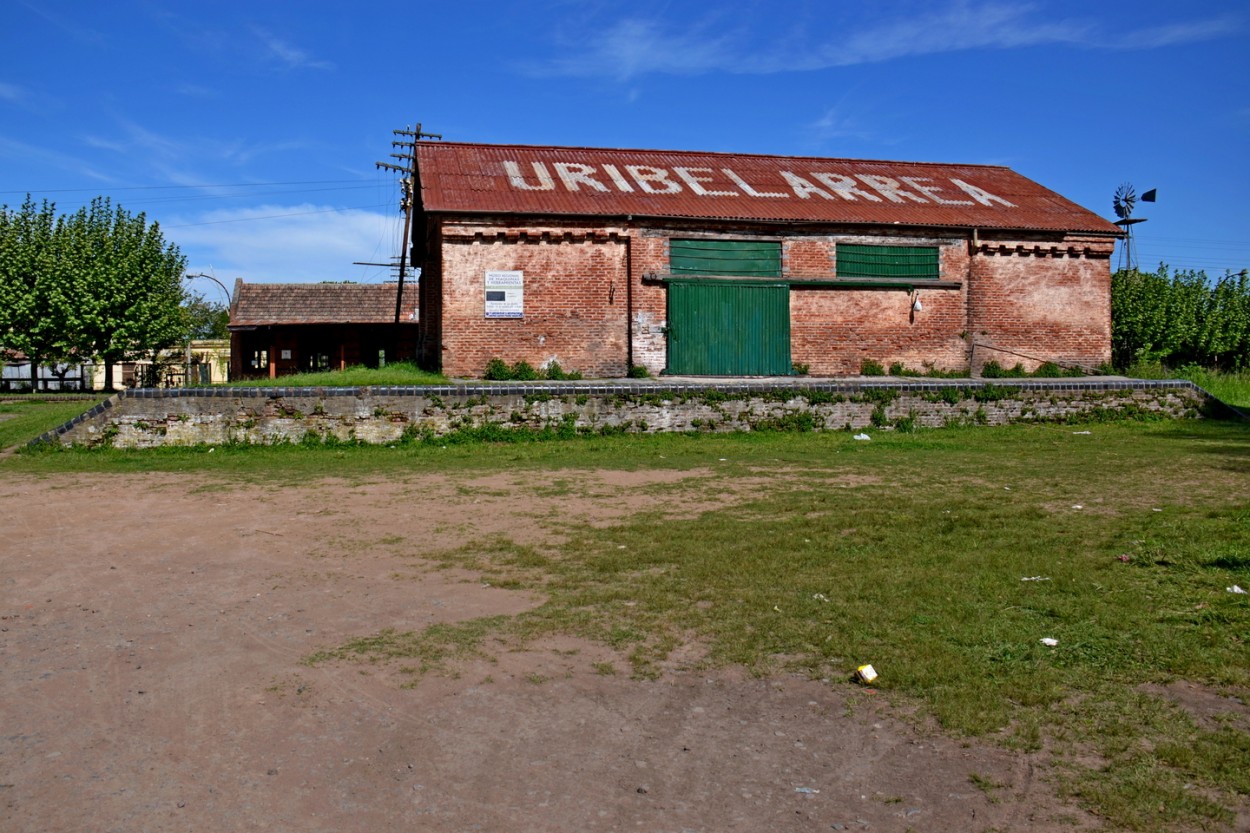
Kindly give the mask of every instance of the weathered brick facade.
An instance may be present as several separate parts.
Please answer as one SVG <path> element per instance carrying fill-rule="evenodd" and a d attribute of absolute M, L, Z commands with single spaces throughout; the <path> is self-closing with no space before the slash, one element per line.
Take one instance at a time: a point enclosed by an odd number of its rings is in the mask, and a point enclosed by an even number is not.
<path fill-rule="evenodd" d="M 480 377 L 490 359 L 500 357 L 511 363 L 522 359 L 538 367 L 557 361 L 562 367 L 596 377 L 623 377 L 628 369 L 628 236 L 620 228 L 535 226 L 520 230 L 500 225 L 470 226 L 460 224 L 442 227 L 439 272 L 456 280 L 444 280 L 440 297 L 431 300 L 439 319 L 443 371 L 454 376 Z M 525 275 L 525 314 L 523 318 L 484 318 L 484 282 L 465 278 L 482 275 L 489 270 L 522 270 Z"/>
<path fill-rule="evenodd" d="M 854 375 L 866 361 L 918 370 L 977 371 L 988 361 L 1031 369 L 1046 361 L 1092 369 L 1110 360 L 1110 261 L 1116 234 L 1114 227 L 1069 203 L 1060 211 L 1030 209 L 1020 180 L 1044 196 L 1051 192 L 1000 168 L 960 176 L 1003 177 L 1010 200 L 949 177 L 976 200 L 936 187 L 937 175 L 888 177 L 820 174 L 822 184 L 843 185 L 842 202 L 787 171 L 794 193 L 760 190 L 730 168 L 721 168 L 736 191 L 716 178 L 712 164 L 759 164 L 756 158 L 685 167 L 630 166 L 632 183 L 615 164 L 550 163 L 567 187 L 567 196 L 544 165 L 511 166 L 513 187 L 541 193 L 542 200 L 515 211 L 494 178 L 467 172 L 467 150 L 482 151 L 487 146 L 457 146 L 461 169 L 449 174 L 437 152 L 420 161 L 440 188 L 459 177 L 475 189 L 471 198 L 496 209 L 453 210 L 428 195 L 413 238 L 421 241 L 421 359 L 453 377 L 480 377 L 491 358 L 543 367 L 553 362 L 591 377 L 620 377 L 637 365 L 656 375 L 669 370 L 670 240 L 768 241 L 780 247 L 781 272 L 770 280 L 788 285 L 790 360 L 814 375 Z M 938 274 L 921 280 L 840 281 L 838 248 L 847 244 L 936 248 Z M 683 181 L 688 193 L 720 199 L 748 194 L 772 205 L 813 211 L 811 221 L 754 219 L 739 214 L 697 217 L 674 202 L 673 216 L 660 216 L 658 194 L 681 191 Z M 514 318 L 488 317 L 484 276 L 493 270 L 523 273 L 524 315 Z M 885 211 L 893 201 L 901 221 L 831 222 L 819 210 Z M 604 196 L 610 180 L 639 210 L 637 215 L 612 213 Z M 834 160 L 780 160 L 795 168 Z M 970 224 L 987 217 L 999 224 L 991 229 Z M 582 201 L 571 208 L 556 197 Z M 1028 212 L 1012 214 L 1020 202 Z"/>

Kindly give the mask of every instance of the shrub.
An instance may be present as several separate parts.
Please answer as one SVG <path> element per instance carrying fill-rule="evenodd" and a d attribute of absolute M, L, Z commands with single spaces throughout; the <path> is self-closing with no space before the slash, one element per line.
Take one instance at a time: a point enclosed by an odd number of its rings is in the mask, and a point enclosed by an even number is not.
<path fill-rule="evenodd" d="M 496 380 L 503 381 L 513 378 L 511 370 L 503 360 L 498 358 L 492 358 L 487 365 L 483 378 L 489 380 Z"/>
<path fill-rule="evenodd" d="M 544 374 L 547 379 L 558 381 L 564 380 L 573 381 L 581 380 L 583 378 L 581 373 L 577 371 L 564 371 L 558 361 L 551 360 L 546 367 Z"/>
<path fill-rule="evenodd" d="M 515 380 L 526 381 L 533 381 L 542 378 L 538 371 L 530 364 L 524 360 L 520 360 L 511 366 L 511 378 Z"/>
<path fill-rule="evenodd" d="M 918 427 L 918 423 L 916 414 L 914 410 L 910 410 L 907 416 L 895 419 L 893 426 L 896 431 L 903 433 L 912 433 L 916 431 Z"/>
<path fill-rule="evenodd" d="M 652 376 L 645 366 L 631 364 L 628 370 L 628 378 L 649 378 Z"/>
<path fill-rule="evenodd" d="M 861 362 L 860 374 L 864 376 L 885 376 L 885 370 L 881 363 L 873 360 L 865 359 Z"/>
<path fill-rule="evenodd" d="M 1018 363 L 1011 369 L 1005 369 L 996 360 L 990 360 L 983 365 L 981 372 L 982 378 L 1020 378 L 1028 375 L 1024 369 L 1022 364 Z"/>

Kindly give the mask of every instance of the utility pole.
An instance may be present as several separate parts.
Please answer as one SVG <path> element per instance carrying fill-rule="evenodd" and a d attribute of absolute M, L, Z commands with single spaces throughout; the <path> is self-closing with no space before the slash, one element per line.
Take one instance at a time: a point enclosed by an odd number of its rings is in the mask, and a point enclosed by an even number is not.
<path fill-rule="evenodd" d="M 404 214 L 403 242 L 399 260 L 399 270 L 398 287 L 394 318 L 396 329 L 396 353 L 398 353 L 398 326 L 400 322 L 402 300 L 407 266 L 411 265 L 410 260 L 409 236 L 412 223 L 412 214 L 418 185 L 417 176 L 416 143 L 423 139 L 443 139 L 442 134 L 423 133 L 422 126 L 419 122 L 414 129 L 408 128 L 393 130 L 393 134 L 404 138 L 392 141 L 392 147 L 404 149 L 400 153 L 392 152 L 390 156 L 407 164 L 403 165 L 387 162 L 375 162 L 377 168 L 395 171 L 405 175 L 401 182 L 402 195 L 400 207 Z"/>

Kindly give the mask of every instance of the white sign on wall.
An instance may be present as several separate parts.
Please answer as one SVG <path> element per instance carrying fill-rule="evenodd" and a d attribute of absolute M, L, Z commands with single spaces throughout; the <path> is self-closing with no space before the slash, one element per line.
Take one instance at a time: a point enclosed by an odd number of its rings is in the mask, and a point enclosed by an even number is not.
<path fill-rule="evenodd" d="M 487 270 L 485 274 L 484 288 L 485 292 L 485 318 L 522 318 L 524 309 L 523 298 L 523 271 L 518 270 L 502 271 Z"/>

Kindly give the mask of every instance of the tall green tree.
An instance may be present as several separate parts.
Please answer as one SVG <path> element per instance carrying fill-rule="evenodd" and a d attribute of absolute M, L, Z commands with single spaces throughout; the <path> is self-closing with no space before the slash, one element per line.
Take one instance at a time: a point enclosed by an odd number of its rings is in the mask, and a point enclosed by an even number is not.
<path fill-rule="evenodd" d="M 166 243 L 157 223 L 148 224 L 145 214 L 132 215 L 106 198 L 97 198 L 64 221 L 65 235 L 61 243 L 72 269 L 76 307 L 74 341 L 81 352 L 103 362 L 105 369 L 104 387 L 113 390 L 113 364 L 140 358 L 155 359 L 158 352 L 181 342 L 186 337 L 187 321 L 181 306 L 185 295 L 181 280 L 186 262 L 176 245 Z"/>
<path fill-rule="evenodd" d="M 1160 363 L 1174 367 L 1193 363 L 1211 368 L 1237 370 L 1250 368 L 1250 274 L 1245 270 L 1211 279 L 1202 271 L 1178 270 L 1169 274 L 1167 265 L 1161 265 L 1155 273 L 1124 269 L 1112 275 L 1112 342 L 1113 360 L 1117 367 L 1126 368 L 1135 362 Z"/>
<path fill-rule="evenodd" d="M 46 201 L 38 205 L 28 196 L 20 208 L 0 207 L 0 354 L 22 353 L 29 359 L 32 390 L 39 386 L 38 370 L 41 365 L 80 360 L 74 349 L 72 290 L 69 285 L 70 274 L 63 257 L 60 243 L 63 226 L 56 218 L 54 205 Z"/>
<path fill-rule="evenodd" d="M 105 362 L 105 388 L 113 389 L 113 363 L 151 357 L 186 338 L 188 319 L 181 305 L 185 295 L 181 280 L 186 260 L 175 245 L 166 243 L 157 223 L 148 223 L 144 214 L 132 215 L 106 198 L 97 198 L 73 215 L 57 218 L 53 204 L 36 205 L 29 196 L 20 209 L 0 208 L 0 350 L 24 352 L 32 361 L 32 382 L 41 363 L 95 360 Z"/>

